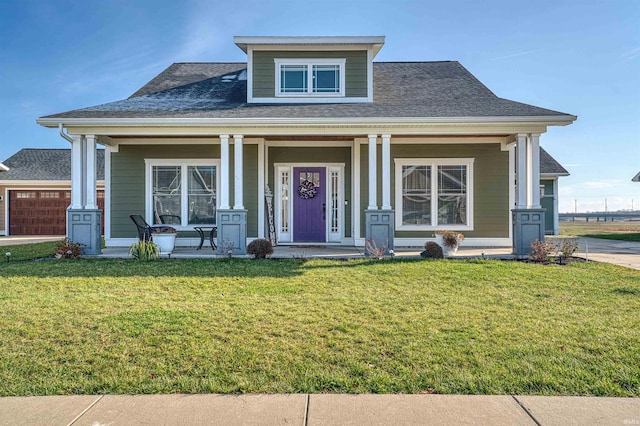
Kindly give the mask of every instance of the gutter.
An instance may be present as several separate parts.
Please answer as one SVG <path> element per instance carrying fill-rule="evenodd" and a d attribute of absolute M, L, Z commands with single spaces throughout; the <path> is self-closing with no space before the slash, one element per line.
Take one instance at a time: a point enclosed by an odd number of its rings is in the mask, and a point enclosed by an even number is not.
<path fill-rule="evenodd" d="M 562 126 L 572 124 L 578 116 L 568 115 L 561 116 L 485 117 L 442 117 L 424 118 L 402 117 L 368 117 L 360 118 L 348 117 L 306 118 L 64 118 L 65 126 L 125 126 L 129 127 L 144 126 L 153 126 L 168 127 L 187 126 L 192 127 L 207 126 L 262 125 L 267 127 L 317 125 L 341 125 L 349 127 L 353 126 L 388 125 L 439 125 L 454 124 L 463 125 L 502 124 L 506 125 L 523 124 L 556 125 Z M 62 123 L 59 118 L 40 118 L 35 121 L 45 127 L 59 127 L 61 136 L 69 141 L 70 137 L 62 132 Z"/>
<path fill-rule="evenodd" d="M 62 122 L 60 122 L 59 124 L 58 122 L 59 135 L 71 143 L 73 143 L 73 138 L 68 135 L 69 134 L 64 133 L 64 126 Z"/>

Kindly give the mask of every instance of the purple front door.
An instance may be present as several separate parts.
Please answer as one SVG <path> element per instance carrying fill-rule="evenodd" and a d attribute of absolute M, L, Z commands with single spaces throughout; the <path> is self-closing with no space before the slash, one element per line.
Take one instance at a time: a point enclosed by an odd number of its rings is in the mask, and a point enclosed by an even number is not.
<path fill-rule="evenodd" d="M 293 172 L 293 195 L 294 199 L 293 206 L 293 237 L 295 242 L 326 242 L 326 169 L 323 167 L 294 167 Z"/>

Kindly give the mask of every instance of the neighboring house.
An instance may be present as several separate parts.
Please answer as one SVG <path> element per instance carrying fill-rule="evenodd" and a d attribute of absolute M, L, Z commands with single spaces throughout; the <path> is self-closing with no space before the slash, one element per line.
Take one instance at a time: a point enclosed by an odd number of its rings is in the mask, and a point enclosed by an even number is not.
<path fill-rule="evenodd" d="M 542 148 L 540 148 L 540 177 L 541 175 L 540 185 L 541 205 L 545 210 L 545 234 L 550 235 L 557 235 L 559 231 L 558 199 L 559 195 L 558 184 L 558 178 L 562 176 L 570 176 L 569 172 L 548 153 Z"/>
<path fill-rule="evenodd" d="M 640 172 L 638 172 L 632 179 L 633 182 L 640 182 Z"/>
<path fill-rule="evenodd" d="M 71 182 L 71 149 L 22 149 L 1 164 L 5 166 L 0 168 L 0 235 L 66 235 L 66 209 L 70 204 Z M 102 209 L 104 198 L 104 150 L 97 150 L 97 169 L 98 202 Z"/>
<path fill-rule="evenodd" d="M 457 230 L 464 233 L 466 246 L 513 246 L 516 253 L 528 252 L 530 240 L 544 238 L 544 217 L 540 199 L 539 137 L 551 126 L 569 125 L 576 116 L 499 98 L 456 61 L 374 63 L 385 37 L 234 37 L 235 44 L 247 54 L 247 63 L 174 63 L 127 99 L 39 118 L 38 124 L 59 129 L 60 135 L 71 141 L 74 154 L 72 202 L 68 214 L 78 233 L 69 236 L 99 251 L 99 240 L 89 216 L 99 217 L 95 202 L 94 153 L 96 143 L 106 146 L 106 177 L 105 230 L 106 246 L 127 246 L 137 235 L 128 215 L 139 213 L 155 224 L 162 215 L 178 216 L 179 244 L 192 244 L 194 226 L 217 224 L 219 242 L 233 244 L 236 253 L 244 253 L 246 241 L 275 234 L 278 244 L 335 244 L 365 246 L 365 240 L 374 240 L 378 246 L 420 246 L 438 230 Z M 265 194 L 273 193 L 273 210 L 268 210 Z"/>

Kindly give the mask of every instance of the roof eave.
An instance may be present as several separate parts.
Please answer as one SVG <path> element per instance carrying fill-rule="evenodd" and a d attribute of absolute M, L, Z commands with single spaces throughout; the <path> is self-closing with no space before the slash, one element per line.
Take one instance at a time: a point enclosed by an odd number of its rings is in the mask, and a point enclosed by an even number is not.
<path fill-rule="evenodd" d="M 351 45 L 372 46 L 374 51 L 374 57 L 379 51 L 385 43 L 385 36 L 304 36 L 300 37 L 296 36 L 234 36 L 234 43 L 247 54 L 248 46 L 267 46 L 271 47 L 284 46 L 326 46 L 330 48 L 337 46 Z"/>
<path fill-rule="evenodd" d="M 41 117 L 35 121 L 40 125 L 51 128 L 62 126 L 151 126 L 168 127 L 183 126 L 192 127 L 218 125 L 260 125 L 277 127 L 291 125 L 299 126 L 307 124 L 315 125 L 329 122 L 333 125 L 343 125 L 347 126 L 358 125 L 384 124 L 417 125 L 452 124 L 461 124 L 480 125 L 484 124 L 497 125 L 503 124 L 507 125 L 522 124 L 553 126 L 565 126 L 574 122 L 578 117 L 571 115 L 560 115 L 556 116 L 522 116 L 518 117 L 508 116 L 484 117 L 345 117 L 319 118 L 164 118 L 67 118 Z"/>
<path fill-rule="evenodd" d="M 540 173 L 540 176 L 543 177 L 563 177 L 570 176 L 570 173 L 566 172 L 561 172 L 563 173 Z"/>

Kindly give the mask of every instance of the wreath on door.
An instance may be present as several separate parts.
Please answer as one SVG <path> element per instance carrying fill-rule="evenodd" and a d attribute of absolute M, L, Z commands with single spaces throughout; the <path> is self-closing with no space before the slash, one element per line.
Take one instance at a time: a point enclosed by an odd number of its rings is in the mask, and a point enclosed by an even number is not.
<path fill-rule="evenodd" d="M 302 181 L 298 189 L 298 194 L 300 198 L 305 199 L 310 199 L 314 198 L 317 194 L 317 186 L 311 181 L 307 179 Z"/>

